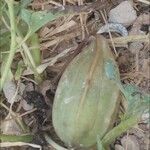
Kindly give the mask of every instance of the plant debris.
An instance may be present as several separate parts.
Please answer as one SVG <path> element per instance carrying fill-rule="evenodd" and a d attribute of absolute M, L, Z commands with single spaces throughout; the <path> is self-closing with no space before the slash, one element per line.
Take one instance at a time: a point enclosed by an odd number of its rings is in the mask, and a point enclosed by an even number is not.
<path fill-rule="evenodd" d="M 44 96 L 40 93 L 36 91 L 27 91 L 24 97 L 24 98 L 28 104 L 33 104 L 34 107 L 38 109 L 48 109 L 48 105 L 46 103 L 44 99 Z"/>

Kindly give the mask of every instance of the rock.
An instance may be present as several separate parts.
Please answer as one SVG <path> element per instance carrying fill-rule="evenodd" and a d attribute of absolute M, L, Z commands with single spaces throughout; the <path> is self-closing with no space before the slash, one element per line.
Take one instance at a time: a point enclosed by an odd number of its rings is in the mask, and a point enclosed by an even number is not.
<path fill-rule="evenodd" d="M 124 136 L 121 140 L 122 145 L 125 150 L 140 150 L 140 146 L 138 142 L 138 141 L 135 136 L 131 135 L 127 135 L 129 136 Z"/>
<path fill-rule="evenodd" d="M 24 99 L 23 101 L 22 99 L 21 104 L 24 110 L 28 111 L 33 109 L 34 108 L 32 104 L 27 104 L 27 103 Z"/>
<path fill-rule="evenodd" d="M 137 127 L 130 129 L 129 133 L 132 135 L 134 135 L 138 140 L 139 138 L 141 143 L 142 138 L 143 140 L 145 136 L 144 133 L 144 131 L 138 124 Z M 140 129 L 141 129 L 141 130 L 140 131 Z"/>
<path fill-rule="evenodd" d="M 14 118 L 13 120 L 13 117 L 8 115 L 2 122 L 1 126 L 0 127 L 1 130 L 3 134 L 5 134 L 9 135 L 9 134 L 13 135 L 17 135 L 21 134 L 22 131 L 20 127 L 15 120 Z"/>
<path fill-rule="evenodd" d="M 137 18 L 133 24 L 133 25 L 129 33 L 131 35 L 137 35 L 144 34 L 142 35 L 147 34 L 145 32 L 141 31 L 142 27 L 142 25 L 146 25 L 149 26 L 150 22 L 150 17 L 149 19 L 150 13 L 147 14 L 142 14 L 139 16 Z"/>
<path fill-rule="evenodd" d="M 129 33 L 129 35 L 145 35 L 146 33 L 142 31 L 141 32 L 142 25 L 148 25 L 150 24 L 149 14 L 143 14 L 139 16 L 135 21 Z M 141 42 L 137 41 L 139 42 L 134 42 L 129 44 L 129 50 L 134 54 L 138 53 L 143 47 L 144 47 L 143 42 Z"/>
<path fill-rule="evenodd" d="M 135 9 L 133 7 L 131 2 L 129 1 L 123 1 L 123 2 L 118 5 L 118 6 L 111 10 L 110 9 L 109 16 L 109 22 L 118 23 L 119 23 L 127 27 L 128 26 L 129 26 L 134 22 L 137 17 L 137 15 Z"/>
<path fill-rule="evenodd" d="M 132 42 L 134 43 L 130 43 L 129 46 L 129 51 L 134 54 L 138 53 L 144 46 L 142 42 Z"/>
<path fill-rule="evenodd" d="M 115 23 L 109 23 L 103 26 L 98 30 L 97 34 L 100 34 L 106 32 L 108 33 L 110 31 L 111 32 L 115 32 L 119 33 L 123 36 L 128 36 L 128 32 L 126 28 L 121 24 Z"/>

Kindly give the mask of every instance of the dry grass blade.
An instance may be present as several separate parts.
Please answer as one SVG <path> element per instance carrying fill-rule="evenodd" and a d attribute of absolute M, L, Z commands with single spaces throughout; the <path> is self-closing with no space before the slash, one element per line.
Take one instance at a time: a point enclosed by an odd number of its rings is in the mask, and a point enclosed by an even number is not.
<path fill-rule="evenodd" d="M 50 60 L 48 62 L 37 67 L 37 70 L 40 74 L 42 70 L 42 72 L 49 66 L 51 66 L 57 62 L 59 58 L 63 57 L 69 52 L 73 49 L 76 49 L 77 46 L 73 47 L 72 49 L 72 47 L 67 49 L 61 53 L 56 56 L 52 58 L 50 58 Z"/>
<path fill-rule="evenodd" d="M 85 37 L 85 33 L 84 23 L 83 19 L 84 21 L 83 17 L 84 19 L 84 14 L 80 13 L 79 15 L 81 27 L 82 35 L 82 41 Z M 78 0 L 78 5 L 80 5 L 78 6 L 83 5 L 83 0 Z"/>
<path fill-rule="evenodd" d="M 50 58 L 43 60 L 43 63 L 49 63 L 52 65 L 55 63 L 56 63 L 57 60 L 62 57 L 66 55 L 66 54 L 74 49 L 76 49 L 77 46 L 73 47 L 72 47 L 65 50 L 61 53 L 60 53 L 56 56 L 52 58 Z M 50 63 L 50 62 L 51 62 L 52 63 Z"/>
<path fill-rule="evenodd" d="M 109 29 L 109 33 L 108 31 L 109 35 L 113 49 L 116 56 L 118 57 L 118 55 L 117 51 L 115 47 L 115 44 L 112 37 L 110 30 Z M 105 17 L 105 16 L 101 10 L 100 12 L 105 23 L 107 26 L 108 23 Z"/>
<path fill-rule="evenodd" d="M 67 22 L 64 24 L 58 27 L 54 30 L 46 35 L 45 38 L 48 37 L 49 37 L 55 34 L 59 33 L 68 29 L 78 24 L 74 21 L 72 20 L 68 22 Z"/>
<path fill-rule="evenodd" d="M 146 0 L 136 0 L 138 1 L 148 5 L 150 5 L 150 1 Z"/>
<path fill-rule="evenodd" d="M 53 4 L 59 7 L 62 7 L 63 5 L 55 1 L 51 0 L 49 1 L 48 2 L 48 3 Z"/>
<path fill-rule="evenodd" d="M 4 142 L 0 144 L 1 149 L 2 147 L 6 147 L 19 146 L 29 146 L 35 148 L 39 148 L 37 149 L 42 150 L 42 147 L 40 145 L 28 143 L 20 142 Z"/>
<path fill-rule="evenodd" d="M 98 1 L 92 3 L 88 3 L 87 5 L 80 5 L 82 4 L 81 2 L 79 6 L 78 4 L 78 6 L 74 4 L 75 5 L 69 5 L 63 6 L 63 9 L 62 7 L 51 9 L 50 10 L 51 12 L 55 14 L 55 13 L 59 11 L 60 13 L 69 14 L 79 15 L 81 13 L 86 13 L 96 10 L 101 10 L 108 7 L 110 3 L 107 1 L 102 2 Z M 49 11 L 49 8 L 45 8 L 45 9 Z"/>
<path fill-rule="evenodd" d="M 145 35 L 130 35 L 125 37 L 121 37 L 113 38 L 114 43 L 117 45 L 127 44 L 129 42 L 133 42 L 137 41 L 140 42 L 138 41 L 149 43 L 149 34 Z M 111 44 L 111 40 L 109 38 L 108 42 Z"/>
<path fill-rule="evenodd" d="M 44 50 L 45 49 L 58 43 L 63 42 L 61 41 L 71 39 L 80 35 L 81 34 L 80 31 L 74 31 L 76 32 L 73 32 L 69 33 L 64 35 L 66 36 L 63 35 L 59 36 L 52 40 L 48 42 L 42 43 L 41 46 Z"/>
<path fill-rule="evenodd" d="M 65 50 L 61 53 L 60 53 L 57 55 L 55 57 L 43 60 L 43 64 L 42 64 L 39 66 L 37 68 L 38 73 L 42 73 L 48 66 L 51 66 L 55 64 L 58 60 L 59 59 L 63 57 L 69 52 L 77 48 L 77 44 L 76 46 L 69 48 Z M 31 70 L 25 70 L 23 74 L 24 75 L 34 74 L 33 73 L 33 71 Z"/>

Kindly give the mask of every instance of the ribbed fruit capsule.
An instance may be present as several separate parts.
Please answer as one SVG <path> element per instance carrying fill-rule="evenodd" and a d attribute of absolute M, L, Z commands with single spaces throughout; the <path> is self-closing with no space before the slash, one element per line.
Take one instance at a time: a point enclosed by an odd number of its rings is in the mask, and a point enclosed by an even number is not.
<path fill-rule="evenodd" d="M 96 140 L 98 135 L 101 138 L 110 130 L 114 122 L 116 111 L 118 109 L 119 103 L 118 99 L 119 93 L 119 89 L 117 85 L 114 81 L 107 78 L 105 71 L 105 63 L 110 59 L 116 66 L 117 69 L 116 74 L 119 80 L 119 72 L 116 63 L 109 47 L 106 41 L 103 37 L 99 36 L 95 40 L 95 37 L 88 46 L 84 48 L 82 52 L 77 56 L 73 60 L 68 66 L 60 79 L 54 100 L 53 111 L 52 113 L 53 125 L 57 134 L 64 143 L 69 147 L 83 147 L 87 148 L 95 145 L 97 140 Z"/>

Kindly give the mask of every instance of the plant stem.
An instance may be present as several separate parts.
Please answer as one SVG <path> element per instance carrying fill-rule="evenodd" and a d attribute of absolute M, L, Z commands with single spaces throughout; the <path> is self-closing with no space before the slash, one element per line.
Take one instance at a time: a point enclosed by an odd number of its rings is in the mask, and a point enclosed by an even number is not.
<path fill-rule="evenodd" d="M 37 71 L 36 65 L 31 53 L 28 46 L 27 45 L 23 40 L 23 38 L 21 33 L 17 28 L 17 36 L 18 34 L 17 38 L 17 42 L 18 44 L 23 43 L 21 44 L 27 59 L 28 64 L 32 69 L 34 73 L 34 75 L 38 82 L 39 84 L 42 80 L 42 79 L 40 75 Z"/>
<path fill-rule="evenodd" d="M 104 147 L 108 146 L 110 144 L 119 136 L 123 133 L 127 131 L 127 130 L 131 128 L 138 123 L 138 121 L 139 117 L 137 116 L 131 116 L 130 118 L 121 122 L 118 126 L 114 127 L 111 131 L 106 134 L 102 140 L 102 143 Z"/>
<path fill-rule="evenodd" d="M 1 76 L 0 91 L 2 90 L 4 84 L 6 79 L 7 79 L 7 76 L 13 60 L 16 50 L 16 38 L 15 27 L 16 29 L 15 23 L 14 8 L 14 0 L 10 0 L 8 1 L 6 0 L 8 7 L 9 13 L 10 23 L 11 39 L 10 50 L 5 66 L 5 70 L 4 68 L 3 73 L 1 69 L 2 76 Z"/>
<path fill-rule="evenodd" d="M 2 142 L 31 142 L 33 138 L 33 135 L 10 135 L 0 134 L 0 138 Z"/>
<path fill-rule="evenodd" d="M 17 42 L 18 44 L 22 43 L 22 45 L 21 45 L 24 50 L 24 52 L 26 55 L 28 59 L 28 60 L 33 68 L 36 69 L 36 65 L 33 59 L 30 51 L 26 43 L 24 41 L 23 43 L 23 39 L 22 35 L 18 29 L 17 28 L 17 33 L 18 37 L 17 38 Z"/>
<path fill-rule="evenodd" d="M 30 37 L 29 39 L 31 48 L 33 48 L 31 50 L 31 54 L 33 57 L 34 63 L 35 61 L 36 66 L 39 66 L 41 63 L 41 57 L 40 48 L 40 44 L 38 43 L 40 43 L 37 33 L 33 33 Z"/>

